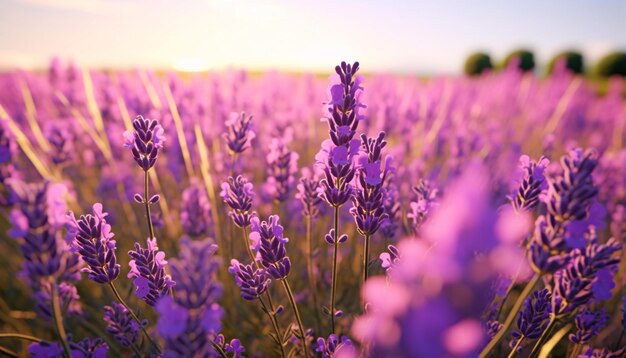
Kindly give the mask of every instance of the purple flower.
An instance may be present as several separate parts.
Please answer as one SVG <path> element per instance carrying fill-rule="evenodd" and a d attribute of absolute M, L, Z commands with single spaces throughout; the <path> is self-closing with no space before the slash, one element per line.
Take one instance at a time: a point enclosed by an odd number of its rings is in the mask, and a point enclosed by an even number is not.
<path fill-rule="evenodd" d="M 540 291 L 534 291 L 533 294 L 524 301 L 524 305 L 520 314 L 517 320 L 517 324 L 519 331 L 513 331 L 512 334 L 516 341 L 522 339 L 535 339 L 539 338 L 547 326 L 550 315 L 551 306 L 550 305 L 551 295 L 547 288 Z"/>
<path fill-rule="evenodd" d="M 602 309 L 595 312 L 585 310 L 577 314 L 574 321 L 577 329 L 576 333 L 570 334 L 568 339 L 575 344 L 585 344 L 592 340 L 601 330 L 609 320 L 609 316 L 606 311 L 606 310 Z"/>
<path fill-rule="evenodd" d="M 257 218 L 252 226 L 252 231 L 250 234 L 250 240 L 254 243 L 258 242 L 258 248 L 260 255 L 262 266 L 266 269 L 268 274 L 273 278 L 278 280 L 286 278 L 290 271 L 291 265 L 290 259 L 286 255 L 285 243 L 288 242 L 288 238 L 283 237 L 283 227 L 278 223 L 280 218 L 276 215 L 271 215 L 267 221 L 259 222 Z"/>
<path fill-rule="evenodd" d="M 62 313 L 67 316 L 78 315 L 83 313 L 80 303 L 80 297 L 75 286 L 66 282 L 62 282 L 57 286 L 59 297 L 60 306 L 62 309 Z M 35 297 L 37 304 L 37 309 L 42 316 L 47 319 L 51 319 L 53 315 L 52 308 L 52 285 L 48 282 L 41 282 L 38 293 L 36 292 Z"/>
<path fill-rule="evenodd" d="M 180 216 L 181 220 L 181 225 L 186 234 L 194 238 L 198 238 L 209 235 L 209 229 L 212 225 L 211 207 L 208 201 L 206 191 L 199 184 L 193 184 L 183 191 Z"/>
<path fill-rule="evenodd" d="M 114 235 L 111 231 L 111 227 L 105 219 L 109 214 L 103 211 L 102 203 L 95 203 L 93 206 L 93 214 L 81 215 L 78 221 L 71 211 L 68 216 L 68 230 L 66 238 L 70 243 L 71 247 L 79 253 L 88 267 L 84 268 L 81 272 L 87 272 L 90 280 L 100 283 L 107 283 L 116 279 L 120 272 L 120 265 L 116 263 L 115 247 L 116 241 L 112 239 Z"/>
<path fill-rule="evenodd" d="M 323 337 L 319 337 L 314 348 L 316 352 L 320 353 L 322 358 L 330 358 L 341 355 L 340 351 L 344 350 L 348 351 L 349 350 L 355 351 L 355 348 L 352 342 L 346 336 L 342 336 L 340 340 L 336 334 L 331 334 L 326 341 Z"/>
<path fill-rule="evenodd" d="M 174 292 L 172 298 L 168 295 L 163 295 L 156 305 L 156 310 L 159 315 L 156 329 L 165 340 L 164 353 L 165 357 L 212 356 L 213 349 L 210 343 L 221 329 L 221 322 L 224 311 L 217 303 L 222 295 L 222 287 L 217 277 L 217 272 L 220 262 L 219 258 L 215 256 L 217 245 L 213 244 L 210 239 L 199 241 L 193 241 L 185 237 L 181 242 L 179 257 L 170 261 L 172 275 L 175 279 L 177 288 Z"/>
<path fill-rule="evenodd" d="M 235 282 L 240 288 L 242 298 L 250 301 L 258 299 L 267 289 L 271 281 L 266 272 L 266 270 L 257 268 L 252 265 L 245 265 L 240 263 L 235 259 L 231 259 L 231 265 L 228 271 L 235 276 Z"/>
<path fill-rule="evenodd" d="M 382 261 L 381 266 L 384 270 L 385 268 L 387 275 L 392 270 L 394 265 L 400 260 L 400 253 L 397 248 L 393 245 L 388 245 L 388 252 L 384 252 L 379 255 L 380 260 Z"/>
<path fill-rule="evenodd" d="M 232 354 L 232 358 L 243 358 L 243 352 L 245 352 L 245 349 L 241 343 L 239 339 L 232 339 L 230 342 L 225 344 L 224 349 L 226 353 L 230 353 Z"/>
<path fill-rule="evenodd" d="M 46 136 L 51 147 L 51 151 L 50 156 L 53 163 L 57 165 L 64 163 L 71 159 L 75 152 L 73 145 L 73 135 L 67 128 L 59 125 L 54 125 L 47 127 Z"/>
<path fill-rule="evenodd" d="M 511 202 L 516 211 L 529 210 L 533 209 L 539 202 L 540 194 L 547 189 L 547 185 L 544 173 L 550 161 L 542 156 L 537 162 L 532 161 L 527 155 L 522 155 L 519 160 L 519 170 L 521 171 L 519 187 L 511 194 Z"/>
<path fill-rule="evenodd" d="M 428 180 L 420 180 L 420 183 L 412 188 L 412 190 L 416 197 L 410 204 L 411 211 L 407 213 L 407 217 L 410 221 L 411 227 L 415 235 L 419 234 L 421 227 L 428 218 L 430 213 L 435 209 L 438 204 L 437 198 L 438 194 L 438 189 L 434 188 Z"/>
<path fill-rule="evenodd" d="M 314 218 L 319 214 L 319 205 L 321 200 L 318 194 L 320 183 L 319 179 L 307 168 L 302 168 L 302 176 L 298 185 L 297 188 L 296 198 L 303 204 L 303 215 Z"/>
<path fill-rule="evenodd" d="M 22 274 L 28 278 L 35 291 L 39 290 L 40 281 L 52 277 L 57 277 L 61 280 L 72 282 L 79 279 L 78 268 L 83 264 L 75 253 L 70 251 L 61 236 L 61 229 L 65 221 L 64 217 L 66 209 L 64 198 L 67 192 L 66 188 L 61 184 L 52 184 L 48 182 L 28 184 L 12 178 L 9 182 L 10 189 L 15 200 L 15 205 L 9 216 L 12 226 L 8 233 L 9 237 L 17 239 L 21 251 L 25 259 L 22 265 Z"/>
<path fill-rule="evenodd" d="M 221 185 L 222 190 L 221 190 L 220 195 L 226 204 L 232 209 L 229 213 L 230 216 L 236 225 L 241 228 L 249 226 L 251 217 L 256 216 L 255 212 L 251 212 L 252 204 L 252 200 L 254 196 L 253 187 L 252 183 L 248 182 L 245 178 L 240 175 L 234 179 L 230 176 L 227 182 L 223 182 Z"/>
<path fill-rule="evenodd" d="M 273 199 L 283 203 L 286 199 L 295 185 L 295 179 L 294 175 L 297 173 L 298 167 L 297 163 L 299 158 L 298 153 L 288 150 L 286 140 L 279 138 L 273 138 L 270 144 L 270 150 L 267 156 L 267 170 L 268 172 L 267 187 Z"/>
<path fill-rule="evenodd" d="M 233 112 L 225 124 L 227 127 L 227 132 L 222 135 L 230 151 L 235 154 L 239 154 L 249 148 L 251 141 L 255 138 L 256 134 L 253 130 L 252 121 L 252 116 L 246 116 L 245 113 L 238 114 Z"/>
<path fill-rule="evenodd" d="M 161 296 L 166 295 L 170 287 L 176 284 L 165 272 L 165 266 L 167 263 L 164 251 L 158 251 L 156 238 L 147 239 L 147 249 L 142 248 L 139 243 L 135 243 L 135 249 L 128 252 L 132 259 L 129 263 L 131 269 L 128 275 L 129 278 L 135 278 L 134 283 L 136 287 L 136 295 L 152 306 L 154 306 Z"/>
<path fill-rule="evenodd" d="M 157 120 L 149 119 L 145 119 L 139 114 L 133 122 L 134 131 L 128 131 L 124 132 L 124 146 L 132 149 L 133 157 L 139 166 L 146 172 L 153 167 L 157 159 L 159 150 L 162 148 L 165 141 L 164 130 Z"/>
<path fill-rule="evenodd" d="M 171 338 L 175 338 L 183 334 L 183 333 L 187 327 L 188 315 L 187 309 L 175 303 L 173 299 L 169 296 L 165 296 L 159 300 L 156 306 L 156 310 L 159 315 L 159 319 L 157 323 L 157 330 L 160 336 L 166 339 Z"/>
<path fill-rule="evenodd" d="M 121 345 L 125 347 L 130 347 L 135 344 L 140 333 L 139 332 L 140 326 L 132 317 L 130 313 L 125 306 L 114 301 L 111 306 L 105 306 L 104 309 L 105 313 L 103 319 L 107 324 L 106 331 L 114 336 L 115 340 Z"/>

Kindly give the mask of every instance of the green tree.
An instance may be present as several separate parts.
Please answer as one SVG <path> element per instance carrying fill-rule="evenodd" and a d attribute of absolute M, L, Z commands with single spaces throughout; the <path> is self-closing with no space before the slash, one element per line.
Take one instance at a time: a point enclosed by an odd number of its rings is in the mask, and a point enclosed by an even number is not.
<path fill-rule="evenodd" d="M 597 64 L 595 69 L 595 73 L 600 76 L 605 77 L 609 77 L 617 75 L 626 77 L 626 52 L 613 52 L 603 57 Z"/>
<path fill-rule="evenodd" d="M 513 59 L 519 59 L 518 68 L 524 71 L 530 71 L 534 70 L 535 66 L 535 62 L 534 55 L 530 50 L 524 49 L 519 49 L 512 52 L 507 55 L 504 61 L 504 66 L 502 67 L 507 67 Z"/>
<path fill-rule="evenodd" d="M 492 69 L 493 67 L 490 56 L 488 54 L 481 52 L 477 52 L 472 54 L 466 59 L 464 67 L 464 71 L 466 75 L 474 76 L 482 74 L 485 70 Z"/>
<path fill-rule="evenodd" d="M 552 74 L 558 61 L 563 60 L 565 61 L 565 67 L 572 72 L 576 74 L 581 74 L 585 72 L 584 63 L 584 59 L 582 54 L 578 51 L 568 50 L 560 53 L 553 57 L 548 66 L 548 73 Z"/>

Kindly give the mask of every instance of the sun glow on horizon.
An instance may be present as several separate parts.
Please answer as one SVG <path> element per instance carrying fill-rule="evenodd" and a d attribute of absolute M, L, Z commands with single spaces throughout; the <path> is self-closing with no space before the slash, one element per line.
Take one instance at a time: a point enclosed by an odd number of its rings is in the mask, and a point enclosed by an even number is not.
<path fill-rule="evenodd" d="M 208 72 L 211 68 L 209 61 L 205 59 L 199 58 L 188 57 L 186 58 L 182 58 L 176 61 L 173 66 L 176 71 L 183 72 Z"/>

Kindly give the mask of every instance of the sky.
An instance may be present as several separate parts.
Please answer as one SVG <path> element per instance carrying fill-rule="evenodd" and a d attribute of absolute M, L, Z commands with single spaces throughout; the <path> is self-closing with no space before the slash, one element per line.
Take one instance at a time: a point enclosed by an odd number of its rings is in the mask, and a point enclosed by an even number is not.
<path fill-rule="evenodd" d="M 626 0 L 535 0 L 515 1 L 493 0 L 441 0 L 428 2 L 412 0 L 316 0 L 180 0 L 176 1 L 146 0 L 0 0 L 0 69 L 15 68 L 31 69 L 44 67 L 55 56 L 86 66 L 102 68 L 126 68 L 143 67 L 186 70 L 218 70 L 228 68 L 243 68 L 254 70 L 329 71 L 341 60 L 361 62 L 363 70 L 397 73 L 456 73 L 461 71 L 465 56 L 476 50 L 487 51 L 497 63 L 510 51 L 520 47 L 532 48 L 539 62 L 545 63 L 557 52 L 571 48 L 581 50 L 589 64 L 611 50 L 626 50 Z"/>

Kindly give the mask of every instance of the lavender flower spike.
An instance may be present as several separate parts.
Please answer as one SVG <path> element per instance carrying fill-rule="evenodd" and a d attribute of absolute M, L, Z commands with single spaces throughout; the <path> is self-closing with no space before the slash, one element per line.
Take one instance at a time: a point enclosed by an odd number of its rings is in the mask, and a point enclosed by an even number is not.
<path fill-rule="evenodd" d="M 249 226 L 251 217 L 255 216 L 255 212 L 249 212 L 252 207 L 252 200 L 254 195 L 253 190 L 253 185 L 240 175 L 235 178 L 229 177 L 227 182 L 222 182 L 220 195 L 228 206 L 232 209 L 229 213 L 235 224 L 241 228 Z"/>
<path fill-rule="evenodd" d="M 266 272 L 266 270 L 257 268 L 252 265 L 245 265 L 240 263 L 235 259 L 231 259 L 231 265 L 228 271 L 235 276 L 236 285 L 240 287 L 242 299 L 252 301 L 258 299 L 267 289 L 271 281 Z"/>
<path fill-rule="evenodd" d="M 87 265 L 82 271 L 88 273 L 89 279 L 102 284 L 110 282 L 116 279 L 120 272 L 120 265 L 116 262 L 115 247 L 116 241 L 111 239 L 114 235 L 111 231 L 111 227 L 105 219 L 108 213 L 104 212 L 101 202 L 93 205 L 93 214 L 81 215 L 78 221 L 71 211 L 68 216 L 68 227 L 67 238 L 71 245 L 81 256 L 83 260 Z"/>
<path fill-rule="evenodd" d="M 249 236 L 250 240 L 253 242 L 253 246 L 258 249 L 261 257 L 261 265 L 267 269 L 267 273 L 273 278 L 278 280 L 286 278 L 290 271 L 291 263 L 286 254 L 285 243 L 288 242 L 288 238 L 283 237 L 283 228 L 279 223 L 279 217 L 276 215 L 271 215 L 267 221 L 261 221 L 257 218 L 253 219 L 252 231 Z"/>
<path fill-rule="evenodd" d="M 587 310 L 582 311 L 581 313 L 577 314 L 574 321 L 577 329 L 576 333 L 570 334 L 568 338 L 572 342 L 578 344 L 585 344 L 592 340 L 600 331 L 609 320 L 609 316 L 605 310 L 601 309 L 600 311 L 594 312 Z"/>
<path fill-rule="evenodd" d="M 248 116 L 244 113 L 239 114 L 235 113 L 232 113 L 229 120 L 226 120 L 227 132 L 222 135 L 231 153 L 235 154 L 239 154 L 249 148 L 251 141 L 257 136 L 253 130 L 252 121 L 253 116 Z"/>
<path fill-rule="evenodd" d="M 121 345 L 125 347 L 130 347 L 134 345 L 138 339 L 140 326 L 132 317 L 129 310 L 123 305 L 114 301 L 111 306 L 104 306 L 105 313 L 103 319 L 107 324 L 106 331 L 114 336 L 115 340 Z"/>
<path fill-rule="evenodd" d="M 124 137 L 125 141 L 124 146 L 130 148 L 137 163 L 145 172 L 153 167 L 157 159 L 159 150 L 163 147 L 163 144 L 166 139 L 164 135 L 164 130 L 157 120 L 151 119 L 145 119 L 139 114 L 133 122 L 134 131 L 128 131 L 124 132 Z"/>
<path fill-rule="evenodd" d="M 174 286 L 175 282 L 165 272 L 165 266 L 167 263 L 164 252 L 158 250 L 156 238 L 147 239 L 147 249 L 142 248 L 138 243 L 135 243 L 135 250 L 128 251 L 132 259 L 129 263 L 131 269 L 128 275 L 129 278 L 135 278 L 134 283 L 136 287 L 136 295 L 140 298 L 146 301 L 149 305 L 154 306 L 161 296 L 166 294 L 170 287 Z"/>
<path fill-rule="evenodd" d="M 511 335 L 515 338 L 514 349 L 521 350 L 521 344 L 524 339 L 536 339 L 540 337 L 548 324 L 548 319 L 550 315 L 550 305 L 551 293 L 546 289 L 539 291 L 534 291 L 531 297 L 528 297 L 524 303 L 523 309 L 517 320 L 517 325 L 520 331 L 513 331 Z"/>

